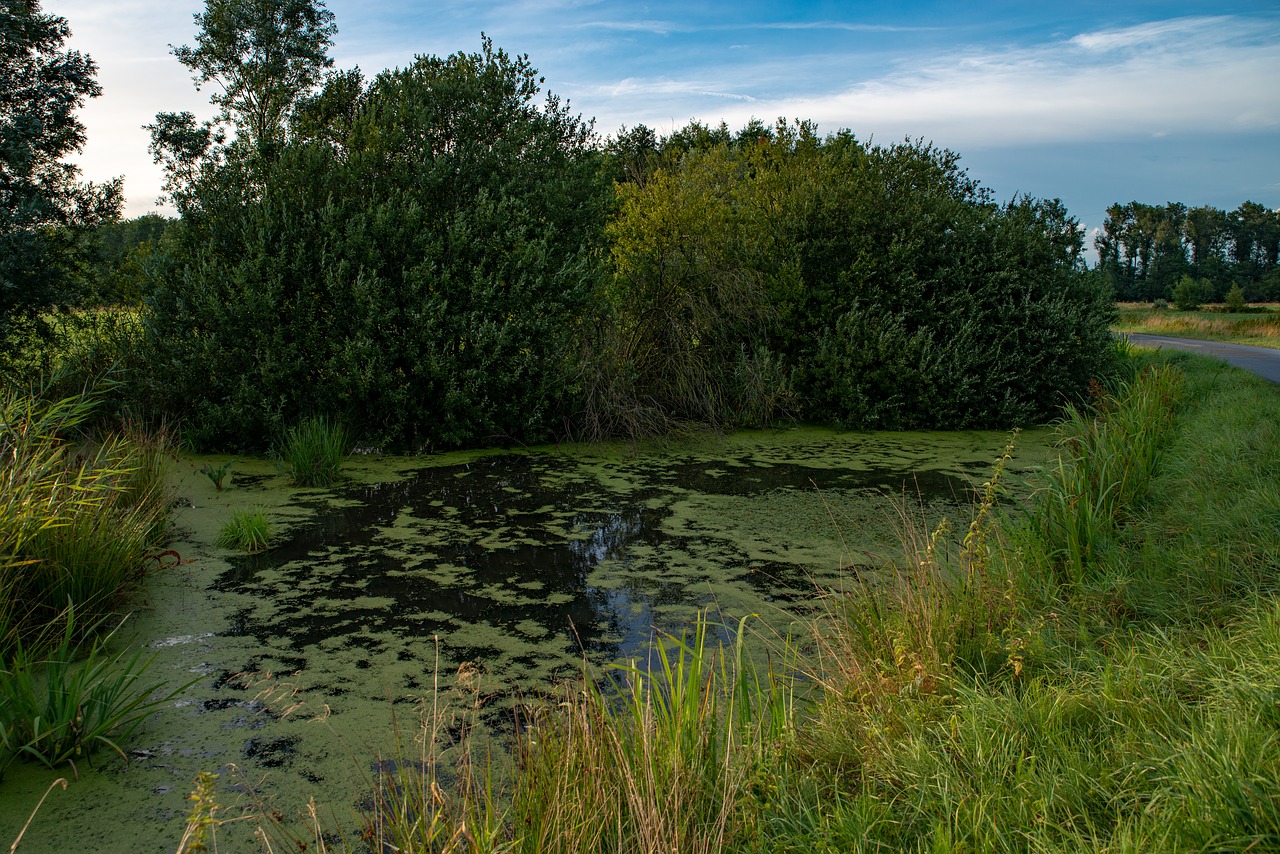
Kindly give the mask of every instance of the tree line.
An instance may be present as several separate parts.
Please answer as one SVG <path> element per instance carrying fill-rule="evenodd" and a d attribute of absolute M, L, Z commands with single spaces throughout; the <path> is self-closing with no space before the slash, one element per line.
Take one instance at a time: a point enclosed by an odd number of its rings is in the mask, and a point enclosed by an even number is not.
<path fill-rule="evenodd" d="M 1221 302 L 1233 287 L 1239 287 L 1244 299 L 1251 301 L 1280 300 L 1280 210 L 1270 210 L 1257 202 L 1247 201 L 1231 212 L 1209 206 L 1191 207 L 1174 201 L 1161 206 L 1133 202 L 1109 206 L 1103 228 L 1094 240 L 1099 257 L 1096 269 L 1121 301 L 1146 301 L 1171 298 L 1183 278 L 1197 281 L 1203 301 Z"/>
<path fill-rule="evenodd" d="M 692 424 L 731 427 L 794 417 L 865 427 L 978 427 L 1033 423 L 1080 395 L 1109 362 L 1110 292 L 1084 269 L 1082 231 L 1058 201 L 1020 198 L 1001 205 L 960 166 L 958 155 L 919 139 L 874 146 L 845 131 L 821 137 L 810 122 L 752 122 L 738 131 L 695 123 L 662 137 L 642 125 L 605 140 L 544 85 L 526 56 L 511 56 L 483 37 L 479 51 L 427 57 L 374 75 L 332 68 L 333 17 L 319 0 L 207 0 L 194 45 L 173 49 L 198 84 L 214 83 L 215 120 L 199 123 L 191 113 L 160 113 L 149 130 L 179 218 L 133 251 L 143 321 L 123 394 L 133 408 L 182 418 L 186 437 L 198 447 L 264 447 L 288 424 L 313 413 L 344 418 L 371 444 L 441 447 L 555 438 L 649 435 Z"/>

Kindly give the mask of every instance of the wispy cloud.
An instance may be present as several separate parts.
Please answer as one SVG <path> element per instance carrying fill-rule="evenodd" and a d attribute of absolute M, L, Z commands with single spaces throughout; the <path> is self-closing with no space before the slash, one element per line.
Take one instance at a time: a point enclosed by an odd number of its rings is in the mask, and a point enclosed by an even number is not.
<path fill-rule="evenodd" d="M 689 28 L 676 25 L 666 21 L 608 21 L 603 20 L 585 22 L 574 25 L 574 29 L 600 29 L 618 32 L 641 32 L 659 35 L 666 35 L 672 32 L 687 32 Z"/>
<path fill-rule="evenodd" d="M 940 28 L 900 25 L 871 24 L 835 21 L 815 21 L 813 22 L 766 22 L 735 26 L 726 26 L 725 29 L 786 30 L 823 30 L 876 33 L 897 32 L 935 32 Z"/>
<path fill-rule="evenodd" d="M 678 80 L 662 78 L 649 79 L 643 78 L 629 78 L 605 85 L 577 86 L 576 98 L 604 97 L 623 99 L 643 99 L 652 97 L 687 96 L 746 102 L 756 102 L 756 98 L 747 94 L 726 90 L 719 84 L 696 81 Z"/>
<path fill-rule="evenodd" d="M 962 50 L 924 60 L 905 60 L 895 71 L 835 87 L 812 80 L 800 84 L 809 90 L 753 100 L 748 107 L 734 109 L 690 103 L 655 105 L 655 119 L 674 114 L 739 124 L 754 117 L 791 116 L 816 120 L 828 130 L 847 126 L 864 136 L 874 133 L 879 139 L 925 136 L 950 146 L 1010 146 L 1051 140 L 1064 141 L 1219 130 L 1253 131 L 1280 128 L 1280 87 L 1262 83 L 1280 80 L 1280 25 L 1275 21 L 1214 17 L 1183 19 L 1064 37 L 1037 45 L 996 50 Z M 840 77 L 839 61 L 827 63 L 827 80 Z"/>
<path fill-rule="evenodd" d="M 1171 38 L 1199 37 L 1232 29 L 1232 18 L 1225 16 L 1175 19 L 1095 32 L 1079 34 L 1068 41 L 1071 45 L 1090 51 L 1101 52 L 1123 50 L 1144 46 L 1158 45 L 1169 42 Z"/>

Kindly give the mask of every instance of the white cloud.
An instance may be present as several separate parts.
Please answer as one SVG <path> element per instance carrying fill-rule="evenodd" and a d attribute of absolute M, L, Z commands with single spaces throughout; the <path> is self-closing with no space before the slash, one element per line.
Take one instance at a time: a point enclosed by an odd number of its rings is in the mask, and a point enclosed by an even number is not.
<path fill-rule="evenodd" d="M 1230 26 L 1231 18 L 1223 16 L 1213 17 L 1185 18 L 1144 24 L 1077 35 L 1070 40 L 1070 44 L 1089 51 L 1103 52 L 1135 48 L 1141 46 L 1157 45 L 1167 42 L 1173 37 L 1182 38 L 1192 36 L 1199 37 L 1220 27 Z"/>
<path fill-rule="evenodd" d="M 571 99 L 574 110 L 597 118 L 601 133 L 641 123 L 666 131 L 693 119 L 739 127 L 752 117 L 770 121 L 779 116 L 816 120 L 826 132 L 845 127 L 883 142 L 919 136 L 962 151 L 1043 143 L 1169 137 L 1206 132 L 1256 132 L 1280 127 L 1280 18 L 1215 16 L 1184 18 L 1063 35 L 1032 46 L 956 45 L 956 34 L 927 38 L 931 53 L 904 54 L 873 37 L 876 31 L 930 29 L 827 21 L 694 26 L 671 13 L 635 21 L 612 20 L 605 3 L 559 0 L 550 13 L 544 0 L 515 0 L 496 6 L 461 0 L 441 0 L 430 13 L 388 0 L 329 0 L 341 26 L 334 52 L 340 67 L 359 63 L 369 77 L 385 66 L 404 65 L 416 54 L 475 50 L 482 27 L 510 50 L 529 53 L 548 78 L 548 88 Z M 161 176 L 146 150 L 147 134 L 140 129 L 160 110 L 190 110 L 205 118 L 212 113 L 205 93 L 196 93 L 185 70 L 169 54 L 169 44 L 191 43 L 203 0 L 46 0 L 44 10 L 71 20 L 72 44 L 98 61 L 104 94 L 81 111 L 89 142 L 79 160 L 87 177 L 98 182 L 124 174 L 130 215 L 149 210 L 160 191 Z M 785 40 L 764 38 L 742 50 L 741 35 L 726 35 L 723 44 L 681 54 L 619 49 L 618 40 L 706 29 L 773 31 L 850 31 L 849 39 L 823 40 L 823 52 L 771 49 Z"/>
<path fill-rule="evenodd" d="M 685 32 L 687 28 L 680 27 L 665 21 L 606 21 L 602 20 L 583 22 L 574 26 L 578 29 L 601 29 L 622 32 L 640 32 L 663 35 L 678 31 Z"/>
<path fill-rule="evenodd" d="M 827 131 L 847 126 L 864 138 L 874 134 L 879 140 L 924 136 L 949 147 L 988 147 L 1207 131 L 1255 131 L 1280 128 L 1280 86 L 1269 85 L 1280 78 L 1280 27 L 1219 17 L 1190 19 L 1080 35 L 1030 48 L 956 52 L 833 91 L 755 99 L 748 108 L 728 109 L 692 100 L 649 105 L 645 116 L 619 103 L 614 109 L 628 115 L 627 123 L 659 121 L 666 117 L 687 115 L 737 126 L 752 117 L 786 116 L 816 120 Z M 609 128 L 613 117 L 601 115 L 601 129 Z M 832 64 L 827 76 L 838 77 L 839 66 Z M 632 89 L 643 91 L 645 86 L 633 80 Z"/>

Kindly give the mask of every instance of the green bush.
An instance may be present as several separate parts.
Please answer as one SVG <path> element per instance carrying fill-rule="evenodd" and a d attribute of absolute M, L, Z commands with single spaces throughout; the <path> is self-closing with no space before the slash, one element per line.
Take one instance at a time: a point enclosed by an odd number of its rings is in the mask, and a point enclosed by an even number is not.
<path fill-rule="evenodd" d="M 300 412 L 318 412 L 341 419 L 370 444 L 437 446 L 549 437 L 560 424 L 562 403 L 572 391 L 577 330 L 587 315 L 608 192 L 591 148 L 589 127 L 552 96 L 537 104 L 538 79 L 526 58 L 509 56 L 486 42 L 481 53 L 425 58 L 356 86 L 347 112 L 316 127 L 313 112 L 299 115 L 289 141 L 271 158 L 235 148 L 198 180 L 184 216 L 150 258 L 146 348 L 152 354 L 140 386 L 147 408 L 183 416 L 184 434 L 196 447 L 264 447 Z M 338 98 L 338 81 L 320 97 Z"/>
<path fill-rule="evenodd" d="M 1225 300 L 1225 308 L 1228 313 L 1239 313 L 1247 310 L 1247 306 L 1244 293 L 1239 284 L 1235 283 L 1231 288 L 1227 294 Z"/>
<path fill-rule="evenodd" d="M 1199 309 L 1205 298 L 1205 288 L 1200 281 L 1184 275 L 1175 287 L 1172 295 L 1174 306 L 1181 311 L 1194 311 Z"/>
<path fill-rule="evenodd" d="M 666 142 L 672 153 L 644 180 L 622 188 L 620 214 L 610 226 L 612 266 L 604 343 L 591 351 L 614 361 L 606 404 L 640 412 L 646 406 L 687 419 L 733 424 L 755 408 L 742 397 L 754 387 L 735 380 L 744 373 L 739 354 L 764 352 L 789 381 L 771 386 L 802 416 L 868 427 L 949 427 L 1011 425 L 1048 418 L 1064 400 L 1077 399 L 1110 362 L 1109 323 L 1115 311 L 1104 280 L 1083 273 L 1082 236 L 1060 202 L 1019 199 L 1000 208 L 959 166 L 957 155 L 920 142 L 870 147 L 846 132 L 821 140 L 809 125 L 780 123 L 772 129 L 749 125 L 741 134 L 681 132 Z"/>

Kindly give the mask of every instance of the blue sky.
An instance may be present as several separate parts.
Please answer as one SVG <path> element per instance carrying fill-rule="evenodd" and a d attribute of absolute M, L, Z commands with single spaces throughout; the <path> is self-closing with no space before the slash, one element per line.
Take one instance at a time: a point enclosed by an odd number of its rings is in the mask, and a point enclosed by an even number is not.
<path fill-rule="evenodd" d="M 359 66 L 368 74 L 409 63 L 415 55 L 475 51 L 483 30 L 508 52 L 528 54 L 551 90 L 595 122 L 602 136 L 641 122 L 665 133 L 693 119 L 739 127 L 751 118 L 812 118 L 824 133 L 844 128 L 881 143 L 920 137 L 958 152 L 971 174 L 1005 200 L 1015 193 L 1061 198 L 1089 230 L 1101 225 L 1106 205 L 1116 201 L 1181 202 L 1232 208 L 1247 199 L 1280 208 L 1280 7 L 1267 3 L 808 2 L 593 2 L 589 0 L 392 2 L 388 0 L 329 0 L 339 29 L 333 53 L 339 67 Z M 69 18 L 73 45 L 97 60 L 105 94 L 83 110 L 89 141 L 79 161 L 89 179 L 124 175 L 130 216 L 154 209 L 161 177 L 148 158 L 143 125 L 162 109 L 212 112 L 167 47 L 192 41 L 201 0 L 44 0 L 43 10 Z"/>

